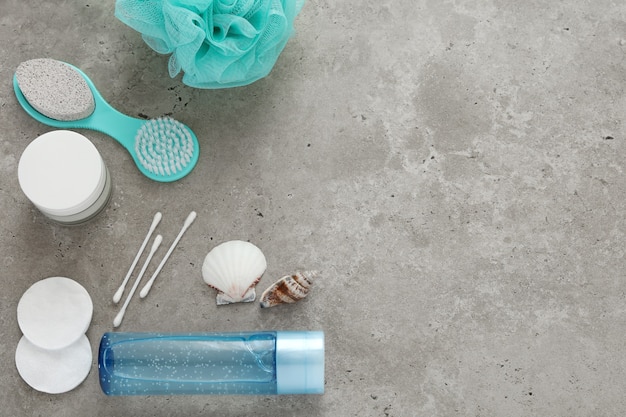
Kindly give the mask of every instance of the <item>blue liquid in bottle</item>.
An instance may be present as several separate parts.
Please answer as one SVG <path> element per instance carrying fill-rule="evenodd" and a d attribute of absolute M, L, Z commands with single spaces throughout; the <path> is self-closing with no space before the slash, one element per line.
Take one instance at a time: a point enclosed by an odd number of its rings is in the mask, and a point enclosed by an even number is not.
<path fill-rule="evenodd" d="M 211 394 L 239 394 L 262 395 L 290 393 L 323 393 L 323 333 L 319 332 L 268 332 L 173 334 L 145 333 L 105 333 L 100 344 L 99 361 L 100 384 L 106 395 Z"/>

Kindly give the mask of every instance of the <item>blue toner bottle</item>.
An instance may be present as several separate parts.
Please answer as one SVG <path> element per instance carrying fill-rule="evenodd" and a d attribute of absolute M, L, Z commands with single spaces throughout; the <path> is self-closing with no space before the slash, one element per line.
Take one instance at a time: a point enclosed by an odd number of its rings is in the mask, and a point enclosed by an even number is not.
<path fill-rule="evenodd" d="M 320 331 L 262 331 L 258 332 L 224 333 L 134 333 L 112 332 L 103 334 L 99 348 L 98 363 L 100 385 L 106 395 L 238 394 L 259 395 L 286 394 L 324 394 L 324 334 Z"/>

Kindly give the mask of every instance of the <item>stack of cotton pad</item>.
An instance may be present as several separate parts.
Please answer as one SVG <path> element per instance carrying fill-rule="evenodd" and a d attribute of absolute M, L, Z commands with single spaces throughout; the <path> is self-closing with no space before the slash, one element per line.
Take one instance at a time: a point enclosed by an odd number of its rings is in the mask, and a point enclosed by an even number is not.
<path fill-rule="evenodd" d="M 15 357 L 18 372 L 25 382 L 38 391 L 54 394 L 70 391 L 84 381 L 90 371 L 92 359 L 91 346 L 85 334 L 91 321 L 93 310 L 92 300 L 84 287 L 69 278 L 59 277 L 51 277 L 33 284 L 23 295 L 18 304 L 17 311 L 17 320 L 23 335 L 18 344 Z"/>

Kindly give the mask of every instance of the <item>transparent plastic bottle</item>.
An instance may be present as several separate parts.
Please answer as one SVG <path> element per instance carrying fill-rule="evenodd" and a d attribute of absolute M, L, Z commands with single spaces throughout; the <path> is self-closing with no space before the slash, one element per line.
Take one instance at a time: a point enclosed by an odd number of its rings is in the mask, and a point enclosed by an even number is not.
<path fill-rule="evenodd" d="M 106 395 L 238 394 L 259 395 L 288 394 L 324 394 L 324 334 L 320 331 L 262 331 L 257 332 L 223 333 L 105 333 L 101 340 L 98 358 L 100 385 Z"/>

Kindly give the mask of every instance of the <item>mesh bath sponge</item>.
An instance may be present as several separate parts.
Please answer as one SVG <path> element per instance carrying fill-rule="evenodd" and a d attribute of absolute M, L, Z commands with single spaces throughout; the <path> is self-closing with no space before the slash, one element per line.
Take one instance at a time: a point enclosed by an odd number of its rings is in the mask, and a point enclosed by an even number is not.
<path fill-rule="evenodd" d="M 271 70 L 293 31 L 293 22 L 306 0 L 117 0 L 115 14 L 118 19 L 142 34 L 144 41 L 158 53 L 171 54 L 168 65 L 170 77 L 174 77 L 183 71 L 183 83 L 195 88 L 220 88 L 240 86 L 249 84 L 267 75 Z"/>

